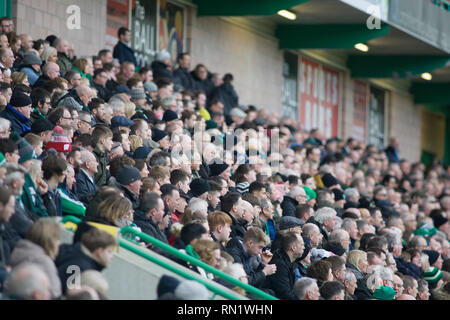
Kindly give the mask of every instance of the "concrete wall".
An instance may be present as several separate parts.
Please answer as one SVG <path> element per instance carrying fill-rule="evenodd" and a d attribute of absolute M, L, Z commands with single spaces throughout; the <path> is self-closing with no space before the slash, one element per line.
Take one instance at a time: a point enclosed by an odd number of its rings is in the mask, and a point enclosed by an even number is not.
<path fill-rule="evenodd" d="M 270 36 L 264 36 L 254 32 L 240 25 L 233 23 L 226 19 L 206 17 L 196 17 L 196 8 L 189 8 L 187 22 L 187 47 L 192 57 L 192 68 L 198 63 L 203 63 L 213 72 L 217 72 L 221 74 L 232 73 L 234 77 L 234 85 L 239 97 L 239 104 L 252 104 L 259 108 L 263 108 L 281 113 L 281 100 L 283 53 L 278 48 L 278 41 Z"/>
<path fill-rule="evenodd" d="M 414 105 L 413 98 L 411 95 L 394 91 L 390 93 L 389 105 L 390 111 L 388 137 L 398 137 L 400 145 L 400 157 L 405 158 L 411 161 L 419 161 L 421 154 L 421 127 L 422 107 L 419 105 Z"/>
<path fill-rule="evenodd" d="M 45 38 L 51 34 L 65 38 L 74 45 L 76 55 L 80 57 L 88 55 L 93 55 L 103 48 L 105 43 L 106 23 L 106 0 L 20 0 L 13 0 L 13 7 L 12 14 L 16 24 L 16 30 L 18 34 L 25 33 L 30 34 L 34 39 Z M 77 5 L 80 9 L 80 30 L 70 30 L 67 26 L 67 18 L 71 15 L 66 13 L 67 8 L 71 5 Z"/>

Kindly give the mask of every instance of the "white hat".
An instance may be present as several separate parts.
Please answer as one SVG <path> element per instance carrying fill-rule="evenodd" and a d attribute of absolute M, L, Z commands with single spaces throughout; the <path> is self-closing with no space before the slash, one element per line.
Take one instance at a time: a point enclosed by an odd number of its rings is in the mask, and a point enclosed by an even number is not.
<path fill-rule="evenodd" d="M 230 112 L 230 116 L 235 116 L 240 118 L 244 118 L 248 115 L 245 112 L 238 108 L 232 108 Z"/>
<path fill-rule="evenodd" d="M 194 280 L 185 280 L 178 285 L 175 290 L 175 296 L 182 300 L 209 300 L 209 292 L 204 285 L 201 284 Z"/>

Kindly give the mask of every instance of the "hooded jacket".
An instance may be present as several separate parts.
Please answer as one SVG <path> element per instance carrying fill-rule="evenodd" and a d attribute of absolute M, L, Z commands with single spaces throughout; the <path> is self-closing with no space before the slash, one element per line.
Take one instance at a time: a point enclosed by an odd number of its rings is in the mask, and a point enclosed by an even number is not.
<path fill-rule="evenodd" d="M 55 298 L 60 296 L 62 291 L 61 282 L 58 275 L 58 271 L 53 260 L 47 255 L 42 247 L 26 239 L 24 239 L 19 241 L 14 249 L 11 254 L 10 259 L 10 264 L 13 268 L 18 265 L 25 262 L 30 263 L 34 263 L 38 265 L 46 274 L 50 280 L 52 296 Z"/>
<path fill-rule="evenodd" d="M 283 199 L 283 200 L 280 205 L 281 208 L 283 213 L 281 214 L 284 216 L 290 216 L 295 217 L 296 207 L 299 204 L 298 201 L 293 198 L 288 196 L 284 196 Z"/>

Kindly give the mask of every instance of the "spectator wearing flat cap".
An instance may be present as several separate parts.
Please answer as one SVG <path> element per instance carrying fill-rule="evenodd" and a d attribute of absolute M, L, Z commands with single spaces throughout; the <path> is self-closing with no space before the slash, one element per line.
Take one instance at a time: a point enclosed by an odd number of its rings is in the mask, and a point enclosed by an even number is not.
<path fill-rule="evenodd" d="M 31 129 L 31 123 L 30 119 L 32 110 L 32 102 L 29 96 L 19 90 L 15 90 L 12 95 L 10 102 L 0 114 L 0 117 L 4 118 L 10 121 L 10 125 L 11 131 L 14 131 L 22 135 L 30 131 Z"/>
<path fill-rule="evenodd" d="M 28 81 L 32 87 L 39 77 L 42 63 L 42 61 L 35 52 L 29 51 L 24 54 L 24 58 L 21 62 L 20 68 L 20 72 L 22 72 L 26 74 L 28 78 Z"/>
<path fill-rule="evenodd" d="M 276 252 L 279 248 L 280 250 L 281 241 L 281 237 L 288 232 L 297 232 L 301 235 L 301 228 L 304 224 L 305 223 L 301 220 L 295 217 L 291 216 L 282 216 L 280 219 L 279 225 L 279 229 L 275 236 L 275 238 L 272 242 L 271 247 L 271 252 Z"/>
<path fill-rule="evenodd" d="M 158 144 L 160 148 L 164 151 L 168 151 L 170 146 L 170 143 L 168 134 L 166 131 L 157 129 L 158 128 L 153 128 L 152 131 L 152 140 Z"/>
<path fill-rule="evenodd" d="M 151 148 L 143 146 L 141 146 L 136 149 L 133 154 L 133 159 L 138 159 L 143 160 L 145 161 L 152 150 Z"/>
<path fill-rule="evenodd" d="M 247 114 L 239 108 L 235 107 L 236 108 L 232 108 L 230 112 L 230 117 L 232 121 L 235 125 L 235 127 L 239 127 L 240 125 L 244 123 L 245 119 L 247 116 Z"/>
<path fill-rule="evenodd" d="M 111 127 L 113 130 L 116 129 L 120 131 L 120 130 L 128 128 L 128 129 L 136 123 L 125 116 L 119 115 L 111 118 Z"/>
<path fill-rule="evenodd" d="M 143 109 L 143 108 L 147 102 L 145 93 L 143 89 L 135 88 L 137 89 L 132 89 L 130 92 L 131 97 L 131 101 L 136 104 L 136 109 Z"/>
<path fill-rule="evenodd" d="M 117 177 L 117 181 L 120 186 L 120 188 L 123 192 L 125 197 L 127 197 L 131 202 L 134 209 L 138 208 L 140 203 L 139 197 L 140 191 L 141 185 L 142 187 L 141 175 L 138 169 L 133 166 L 125 165 L 119 169 Z"/>

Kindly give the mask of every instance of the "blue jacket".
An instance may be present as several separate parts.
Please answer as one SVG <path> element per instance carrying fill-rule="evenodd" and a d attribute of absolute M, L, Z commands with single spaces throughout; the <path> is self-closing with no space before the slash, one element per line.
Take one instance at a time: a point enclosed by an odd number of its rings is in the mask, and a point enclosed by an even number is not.
<path fill-rule="evenodd" d="M 0 113 L 0 117 L 2 117 L 10 121 L 11 123 L 11 131 L 14 131 L 21 135 L 24 133 L 29 132 L 31 129 L 31 124 L 30 119 L 27 118 L 23 115 L 17 111 L 9 104 L 5 107 L 5 109 Z"/>
<path fill-rule="evenodd" d="M 118 59 L 120 63 L 121 64 L 126 61 L 132 62 L 136 66 L 137 66 L 137 62 L 134 53 L 133 49 L 128 46 L 125 44 L 119 41 L 115 46 L 113 52 L 113 57 Z"/>
<path fill-rule="evenodd" d="M 26 66 L 27 67 L 22 67 L 20 70 L 20 72 L 22 72 L 26 74 L 31 87 L 33 86 L 40 76 L 32 67 Z"/>
<path fill-rule="evenodd" d="M 84 171 L 83 170 L 79 170 L 75 177 L 76 179 L 76 184 L 75 182 L 76 190 L 76 195 L 80 201 L 81 201 L 86 204 L 87 204 L 87 198 L 90 196 L 96 195 L 95 194 L 97 190 L 97 185 L 91 181 Z"/>

